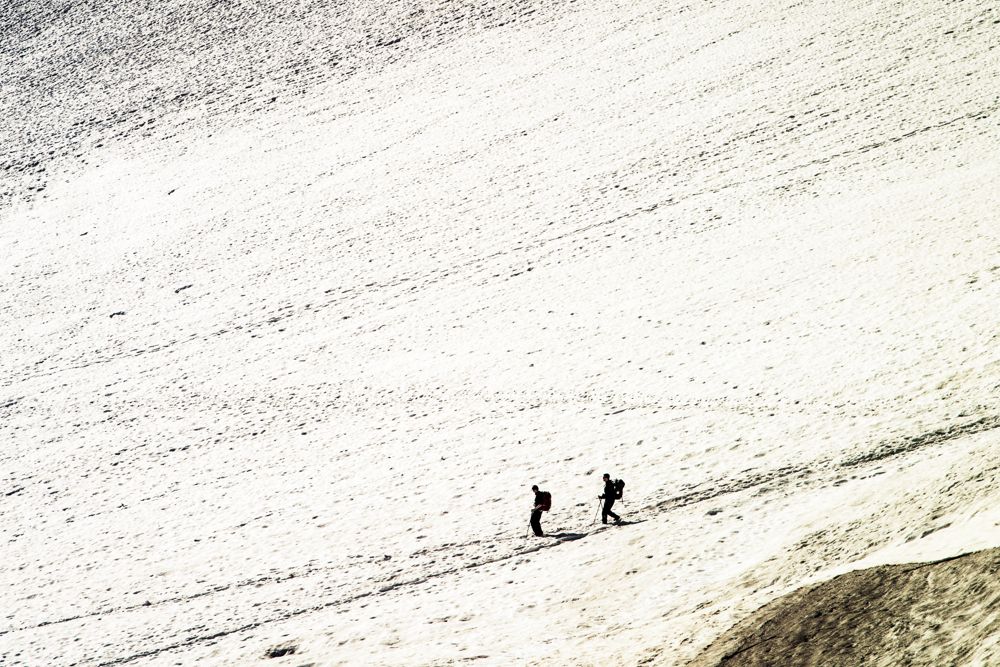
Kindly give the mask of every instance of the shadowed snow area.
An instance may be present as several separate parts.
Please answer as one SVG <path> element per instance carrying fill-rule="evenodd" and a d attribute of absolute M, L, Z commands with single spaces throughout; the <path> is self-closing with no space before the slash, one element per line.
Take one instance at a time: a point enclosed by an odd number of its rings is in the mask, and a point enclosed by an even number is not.
<path fill-rule="evenodd" d="M 487 2 L 0 1 L 0 442 L 0 663 L 15 665 L 683 665 L 763 605 L 806 585 L 898 580 L 905 567 L 832 578 L 862 567 L 936 560 L 1000 544 L 1000 169 L 1000 11 L 987 2 L 620 2 L 581 0 Z M 957 580 L 908 589 L 908 603 L 973 642 L 996 623 L 982 602 L 952 615 L 958 590 L 973 594 L 995 554 L 934 566 Z M 626 480 L 622 527 L 593 525 L 603 471 Z M 554 495 L 543 538 L 526 538 L 531 483 Z M 874 636 L 865 653 L 888 665 L 908 639 Z M 908 664 L 939 664 L 933 654 L 916 651 Z M 973 665 L 982 653 L 955 651 L 955 660 Z"/>

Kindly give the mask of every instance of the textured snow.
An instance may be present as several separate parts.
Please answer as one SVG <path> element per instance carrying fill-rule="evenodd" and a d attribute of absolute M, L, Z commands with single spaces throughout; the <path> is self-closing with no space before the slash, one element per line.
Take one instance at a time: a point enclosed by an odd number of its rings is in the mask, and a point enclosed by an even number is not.
<path fill-rule="evenodd" d="M 944 557 L 997 544 L 1000 357 L 999 12 L 986 2 L 530 2 L 313 2 L 7 3 L 0 17 L 0 344 L 0 592 L 0 663 L 15 665 L 183 665 L 683 664 L 736 621 L 783 593 L 861 566 Z M 623 527 L 592 525 L 603 472 L 627 479 Z M 533 482 L 554 495 L 542 526 L 559 538 L 525 538 Z"/>

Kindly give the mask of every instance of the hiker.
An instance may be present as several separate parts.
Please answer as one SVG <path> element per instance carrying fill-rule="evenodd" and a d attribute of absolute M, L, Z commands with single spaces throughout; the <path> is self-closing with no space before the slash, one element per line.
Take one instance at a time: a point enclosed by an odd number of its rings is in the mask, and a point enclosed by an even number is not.
<path fill-rule="evenodd" d="M 543 511 L 548 511 L 551 506 L 551 494 L 544 491 L 540 491 L 538 485 L 533 485 L 531 488 L 535 496 L 533 509 L 531 515 L 530 522 L 531 528 L 536 536 L 543 536 L 544 534 L 540 525 L 540 521 Z"/>
<path fill-rule="evenodd" d="M 604 488 L 604 493 L 597 498 L 604 500 L 602 511 L 602 523 L 607 524 L 607 519 L 609 516 L 613 518 L 615 525 L 621 522 L 620 516 L 611 511 L 612 507 L 619 496 L 618 490 L 614 481 L 612 481 L 609 473 L 603 474 Z"/>

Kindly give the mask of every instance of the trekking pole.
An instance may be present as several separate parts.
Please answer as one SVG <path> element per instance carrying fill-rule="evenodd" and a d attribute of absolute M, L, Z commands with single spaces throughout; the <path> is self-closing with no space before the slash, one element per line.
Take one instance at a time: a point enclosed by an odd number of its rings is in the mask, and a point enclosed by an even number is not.
<path fill-rule="evenodd" d="M 596 521 L 601 509 L 601 504 L 600 499 L 597 500 L 599 500 L 596 513 L 594 518 L 592 522 L 592 525 L 596 524 Z"/>

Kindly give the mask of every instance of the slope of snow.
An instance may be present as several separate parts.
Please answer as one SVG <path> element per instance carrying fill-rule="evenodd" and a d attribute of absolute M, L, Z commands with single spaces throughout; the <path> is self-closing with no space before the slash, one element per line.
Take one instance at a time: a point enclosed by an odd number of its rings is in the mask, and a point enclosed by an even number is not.
<path fill-rule="evenodd" d="M 126 14 L 86 1 L 52 9 L 16 2 L 3 27 L 2 302 L 0 537 L 4 543 L 0 662 L 20 665 L 241 664 L 683 664 L 731 624 L 780 594 L 860 566 L 952 555 L 1000 541 L 996 524 L 1000 266 L 997 12 L 986 3 L 729 3 L 673 5 L 579 1 L 534 4 L 132 3 Z M 602 471 L 626 478 L 625 526 L 604 529 L 592 523 Z M 532 482 L 555 496 L 544 540 L 525 538 Z"/>

